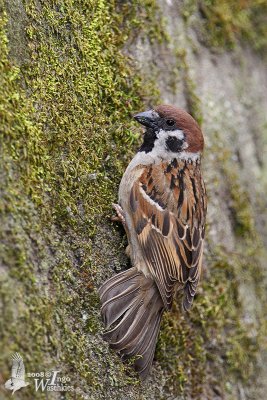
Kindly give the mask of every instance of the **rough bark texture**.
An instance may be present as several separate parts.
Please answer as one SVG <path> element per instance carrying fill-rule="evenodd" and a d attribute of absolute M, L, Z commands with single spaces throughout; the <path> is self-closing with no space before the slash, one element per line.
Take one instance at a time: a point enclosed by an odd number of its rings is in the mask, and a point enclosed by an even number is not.
<path fill-rule="evenodd" d="M 266 122 L 267 91 L 266 62 L 263 57 L 267 39 L 264 30 L 267 6 L 260 1 L 248 2 L 154 0 L 122 2 L 86 0 L 40 1 L 2 0 L 0 26 L 0 125 L 1 129 L 0 194 L 1 251 L 0 256 L 0 385 L 10 377 L 10 355 L 17 350 L 23 356 L 27 372 L 48 371 L 56 368 L 71 379 L 75 392 L 63 394 L 66 399 L 265 399 L 267 367 L 266 340 L 266 220 L 267 163 L 264 154 L 267 139 Z M 127 243 L 122 228 L 110 222 L 111 204 L 116 198 L 120 177 L 140 141 L 140 130 L 131 119 L 131 114 L 161 102 L 175 104 L 186 109 L 201 123 L 205 135 L 206 147 L 203 163 L 209 198 L 207 236 L 203 277 L 192 311 L 186 315 L 181 312 L 179 300 L 164 318 L 152 371 L 148 380 L 142 384 L 129 367 L 123 364 L 102 339 L 103 328 L 100 318 L 97 288 L 108 277 L 130 265 L 124 251 Z M 33 378 L 27 378 L 31 385 L 15 393 L 20 399 L 47 398 L 45 393 L 35 393 Z M 1 400 L 11 395 L 1 388 Z M 50 393 L 49 398 L 61 398 L 58 393 Z"/>

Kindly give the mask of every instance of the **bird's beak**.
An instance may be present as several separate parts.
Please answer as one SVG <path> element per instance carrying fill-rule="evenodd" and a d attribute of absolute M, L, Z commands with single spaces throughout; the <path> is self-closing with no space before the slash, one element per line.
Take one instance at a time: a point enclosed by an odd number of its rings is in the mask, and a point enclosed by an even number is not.
<path fill-rule="evenodd" d="M 141 124 L 147 127 L 156 129 L 155 128 L 157 127 L 157 123 L 160 117 L 158 113 L 153 110 L 149 110 L 149 111 L 142 112 L 135 115 L 134 114 L 134 119 L 138 121 Z"/>

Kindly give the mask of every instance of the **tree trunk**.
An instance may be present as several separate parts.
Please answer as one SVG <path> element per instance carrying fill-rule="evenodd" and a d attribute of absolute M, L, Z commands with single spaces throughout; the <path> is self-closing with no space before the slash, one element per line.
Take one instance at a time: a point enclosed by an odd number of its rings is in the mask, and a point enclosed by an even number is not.
<path fill-rule="evenodd" d="M 10 378 L 12 353 L 18 352 L 22 355 L 30 385 L 15 393 L 22 399 L 60 398 L 60 392 L 36 392 L 34 374 L 58 369 L 72 389 L 63 392 L 66 399 L 265 399 L 267 366 L 266 343 L 266 204 L 267 163 L 265 155 L 267 134 L 266 128 L 267 84 L 265 52 L 267 41 L 263 26 L 267 6 L 260 1 L 212 1 L 136 0 L 130 1 L 84 0 L 42 1 L 0 0 L 0 58 L 0 125 L 1 129 L 0 190 L 1 251 L 0 256 L 0 372 L 1 398 L 9 398 L 10 394 L 2 385 Z M 208 192 L 208 216 L 203 277 L 192 310 L 189 314 L 182 313 L 179 299 L 164 317 L 151 375 L 142 383 L 128 365 L 124 364 L 102 339 L 103 331 L 97 289 L 106 278 L 130 265 L 125 253 L 126 239 L 122 227 L 111 222 L 111 203 L 117 199 L 118 184 L 124 170 L 140 143 L 140 129 L 131 118 L 133 114 L 160 103 L 170 103 L 186 109 L 201 123 L 205 138 L 204 175 Z"/>

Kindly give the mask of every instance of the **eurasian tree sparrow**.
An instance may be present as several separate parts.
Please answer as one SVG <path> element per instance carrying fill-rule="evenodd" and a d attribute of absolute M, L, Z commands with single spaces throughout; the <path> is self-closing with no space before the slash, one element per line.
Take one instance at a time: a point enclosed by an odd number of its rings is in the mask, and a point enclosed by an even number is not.
<path fill-rule="evenodd" d="M 170 309 L 176 290 L 183 290 L 183 308 L 188 311 L 192 304 L 201 273 L 206 211 L 206 195 L 204 183 L 201 176 L 200 164 L 204 143 L 202 132 L 195 120 L 186 111 L 170 105 L 160 105 L 154 109 L 137 114 L 134 118 L 146 127 L 143 143 L 139 150 L 128 166 L 122 178 L 119 189 L 119 204 L 113 205 L 127 233 L 132 268 L 118 274 L 107 280 L 99 290 L 102 306 L 101 311 L 106 328 L 112 328 L 103 336 L 124 359 L 135 356 L 134 367 L 144 379 L 151 367 L 163 311 Z"/>

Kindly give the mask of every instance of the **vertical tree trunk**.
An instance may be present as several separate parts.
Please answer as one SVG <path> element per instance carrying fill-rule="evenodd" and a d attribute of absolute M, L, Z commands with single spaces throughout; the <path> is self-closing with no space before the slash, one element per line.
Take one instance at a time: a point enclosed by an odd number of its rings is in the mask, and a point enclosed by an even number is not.
<path fill-rule="evenodd" d="M 10 377 L 12 353 L 18 352 L 23 356 L 26 374 L 56 369 L 69 379 L 75 391 L 65 392 L 65 399 L 258 399 L 265 399 L 267 359 L 264 346 L 266 309 L 266 156 L 266 118 L 267 92 L 266 61 L 263 56 L 267 41 L 263 28 L 267 7 L 260 2 L 226 2 L 213 1 L 177 2 L 169 0 L 120 2 L 103 0 L 59 1 L 42 1 L 0 0 L 0 77 L 1 81 L 0 104 L 1 145 L 0 150 L 0 219 L 1 223 L 0 260 L 0 386 Z M 119 181 L 126 166 L 140 143 L 140 130 L 131 119 L 132 114 L 161 102 L 175 104 L 188 110 L 202 125 L 207 144 L 203 162 L 209 200 L 205 263 L 201 286 L 190 314 L 182 315 L 178 302 L 164 318 L 152 371 L 148 380 L 142 384 L 128 366 L 122 363 L 102 339 L 103 328 L 100 318 L 97 288 L 107 277 L 129 266 L 124 251 L 126 241 L 122 228 L 110 222 L 111 203 L 116 200 Z M 31 384 L 18 392 L 21 399 L 46 398 L 46 394 L 35 390 L 33 375 L 26 377 Z M 1 387 L 1 398 L 9 398 L 10 393 Z M 50 392 L 50 398 L 61 398 L 58 392 Z"/>

